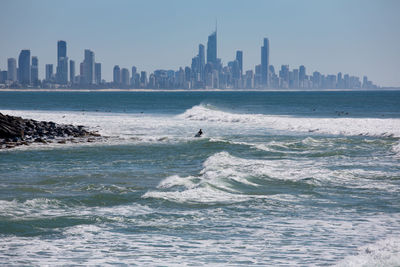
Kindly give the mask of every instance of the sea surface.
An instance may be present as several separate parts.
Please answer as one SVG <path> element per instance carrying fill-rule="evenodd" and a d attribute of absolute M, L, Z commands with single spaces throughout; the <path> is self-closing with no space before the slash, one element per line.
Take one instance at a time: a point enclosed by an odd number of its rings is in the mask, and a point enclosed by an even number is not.
<path fill-rule="evenodd" d="M 59 123 L 82 125 L 103 135 L 104 139 L 96 143 L 38 144 L 0 151 L 0 265 L 104 265 L 119 264 L 148 266 L 400 266 L 400 91 L 349 91 L 345 92 L 0 92 L 0 113 Z M 199 128 L 204 131 L 203 138 L 193 138 Z"/>

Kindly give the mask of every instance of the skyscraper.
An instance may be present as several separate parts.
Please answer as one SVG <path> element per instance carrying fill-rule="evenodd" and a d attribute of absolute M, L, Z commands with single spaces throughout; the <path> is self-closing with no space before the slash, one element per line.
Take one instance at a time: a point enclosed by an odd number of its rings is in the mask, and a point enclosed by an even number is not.
<path fill-rule="evenodd" d="M 121 76 L 120 67 L 117 65 L 115 65 L 113 69 L 113 82 L 115 85 L 119 85 L 121 82 Z"/>
<path fill-rule="evenodd" d="M 52 80 L 53 76 L 53 64 L 47 64 L 45 65 L 46 73 L 46 81 L 48 81 L 48 82 Z"/>
<path fill-rule="evenodd" d="M 127 86 L 129 86 L 129 80 L 130 76 L 129 71 L 127 68 L 122 68 L 121 73 L 121 81 L 122 85 Z"/>
<path fill-rule="evenodd" d="M 201 82 L 202 81 L 204 81 L 204 77 L 205 59 L 205 48 L 203 44 L 199 44 L 198 61 L 198 70 Z"/>
<path fill-rule="evenodd" d="M 64 58 L 67 57 L 67 51 L 66 42 L 61 40 L 60 39 L 57 43 L 57 61 L 61 60 L 60 59 L 60 58 Z"/>
<path fill-rule="evenodd" d="M 236 52 L 236 60 L 239 62 L 240 76 L 243 75 L 243 52 L 239 50 L 237 51 Z"/>
<path fill-rule="evenodd" d="M 269 85 L 269 42 L 268 38 L 264 38 L 264 44 L 261 48 L 261 82 L 263 87 L 268 87 Z"/>
<path fill-rule="evenodd" d="M 305 88 L 306 71 L 306 69 L 304 65 L 301 65 L 299 68 L 299 87 L 301 88 Z"/>
<path fill-rule="evenodd" d="M 73 84 L 75 83 L 75 61 L 71 60 L 70 61 L 70 83 Z"/>
<path fill-rule="evenodd" d="M 101 84 L 102 77 L 101 72 L 101 63 L 95 63 L 95 83 L 97 84 Z"/>
<path fill-rule="evenodd" d="M 18 68 L 19 76 L 18 74 L 19 82 L 23 85 L 29 85 L 31 82 L 31 72 L 30 65 L 31 61 L 30 57 L 30 50 L 21 50 L 18 61 Z"/>
<path fill-rule="evenodd" d="M 16 59 L 14 58 L 8 58 L 8 80 L 13 82 L 17 81 L 17 68 Z"/>
<path fill-rule="evenodd" d="M 38 58 L 35 56 L 32 57 L 31 75 L 31 81 L 33 85 L 37 86 L 39 83 L 39 79 Z"/>
<path fill-rule="evenodd" d="M 207 63 L 210 63 L 215 65 L 217 62 L 217 30 L 210 35 L 208 36 L 207 49 Z"/>
<path fill-rule="evenodd" d="M 57 83 L 64 84 L 68 83 L 68 65 L 67 50 L 67 46 L 65 41 L 59 40 L 57 43 L 57 66 L 56 77 Z"/>
<path fill-rule="evenodd" d="M 93 84 L 94 80 L 94 73 L 95 57 L 94 52 L 88 49 L 85 49 L 84 52 L 83 72 L 84 75 L 83 80 L 85 84 Z"/>

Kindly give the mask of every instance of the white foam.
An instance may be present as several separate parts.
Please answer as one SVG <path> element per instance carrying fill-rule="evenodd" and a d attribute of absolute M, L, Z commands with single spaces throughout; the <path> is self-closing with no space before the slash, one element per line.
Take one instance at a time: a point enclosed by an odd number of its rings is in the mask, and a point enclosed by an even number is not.
<path fill-rule="evenodd" d="M 180 118 L 193 121 L 214 122 L 233 124 L 233 123 L 260 127 L 266 129 L 272 129 L 282 131 L 305 132 L 315 132 L 324 134 L 341 135 L 359 135 L 382 136 L 389 136 L 400 137 L 400 119 L 354 118 L 308 118 L 284 116 L 274 116 L 259 114 L 238 114 L 226 112 L 212 108 L 206 105 L 198 105 L 187 110 L 179 116 Z"/>
<path fill-rule="evenodd" d="M 322 186 L 330 184 L 352 188 L 375 189 L 390 192 L 400 192 L 398 186 L 374 177 L 396 176 L 396 171 L 372 171 L 370 162 L 357 161 L 357 168 L 332 168 L 332 163 L 329 158 L 311 159 L 306 158 L 298 159 L 245 159 L 233 156 L 227 152 L 219 152 L 207 158 L 203 164 L 203 168 L 197 176 L 182 177 L 177 175 L 170 176 L 161 181 L 156 190 L 149 191 L 142 196 L 146 198 L 157 198 L 184 203 L 220 203 L 244 201 L 256 198 L 273 197 L 262 193 L 269 181 L 289 181 Z M 336 159 L 338 166 L 353 166 L 355 162 L 349 162 L 349 158 Z M 253 194 L 250 189 L 256 189 L 257 194 Z M 375 162 L 375 166 L 381 163 Z"/>
<path fill-rule="evenodd" d="M 400 158 L 400 142 L 399 142 L 393 146 L 392 149 L 396 154 L 396 156 Z"/>
<path fill-rule="evenodd" d="M 376 243 L 363 246 L 358 249 L 358 254 L 346 257 L 335 266 L 342 267 L 356 267 L 361 266 L 365 267 L 374 266 L 400 266 L 400 240 L 398 237 L 396 238 L 393 237 L 378 241 Z"/>

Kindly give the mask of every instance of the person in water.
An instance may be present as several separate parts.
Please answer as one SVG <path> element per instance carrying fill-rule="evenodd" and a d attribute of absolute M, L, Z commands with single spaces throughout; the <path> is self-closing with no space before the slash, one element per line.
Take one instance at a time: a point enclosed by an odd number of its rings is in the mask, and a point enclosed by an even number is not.
<path fill-rule="evenodd" d="M 194 136 L 196 137 L 200 137 L 203 133 L 201 128 L 196 135 Z"/>

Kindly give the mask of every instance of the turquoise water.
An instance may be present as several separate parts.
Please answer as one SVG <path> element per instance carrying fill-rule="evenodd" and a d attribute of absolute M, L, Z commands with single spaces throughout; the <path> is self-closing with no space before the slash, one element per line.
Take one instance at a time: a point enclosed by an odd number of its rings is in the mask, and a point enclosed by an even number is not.
<path fill-rule="evenodd" d="M 384 91 L 380 92 L 0 92 L 0 112 L 34 119 L 87 125 L 89 129 L 98 131 L 106 138 L 97 143 L 33 145 L 0 152 L 0 265 L 96 265 L 123 264 L 145 266 L 205 265 L 210 266 L 278 266 L 314 266 L 327 265 L 350 266 L 399 266 L 400 260 L 400 91 Z M 205 137 L 192 137 L 201 127 Z"/>

